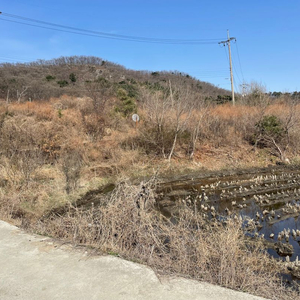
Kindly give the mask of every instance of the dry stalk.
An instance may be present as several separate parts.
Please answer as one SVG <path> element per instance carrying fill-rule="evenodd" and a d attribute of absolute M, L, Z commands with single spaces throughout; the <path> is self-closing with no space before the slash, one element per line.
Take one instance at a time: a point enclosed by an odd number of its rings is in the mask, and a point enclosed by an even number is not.
<path fill-rule="evenodd" d="M 179 211 L 175 222 L 162 216 L 154 207 L 153 182 L 134 186 L 123 181 L 102 205 L 86 210 L 73 207 L 63 216 L 55 216 L 37 225 L 39 232 L 65 239 L 76 244 L 92 245 L 105 252 L 117 254 L 125 258 L 147 264 L 165 273 L 174 274 L 201 280 L 273 299 L 297 299 L 298 295 L 294 292 L 288 291 L 281 283 L 278 275 L 280 270 L 276 262 L 267 255 L 259 244 L 249 246 L 245 241 L 241 224 L 237 221 L 231 221 L 225 226 L 212 226 L 202 219 L 194 208 L 184 207 Z M 145 205 L 138 207 L 137 198 L 146 198 Z"/>

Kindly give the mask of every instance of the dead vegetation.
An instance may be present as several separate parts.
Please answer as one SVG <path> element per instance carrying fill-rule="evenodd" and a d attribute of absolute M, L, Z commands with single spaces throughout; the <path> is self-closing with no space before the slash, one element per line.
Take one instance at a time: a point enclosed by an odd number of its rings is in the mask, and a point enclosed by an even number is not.
<path fill-rule="evenodd" d="M 296 299 L 294 295 L 282 286 L 278 274 L 280 267 L 262 251 L 261 246 L 249 247 L 243 238 L 243 232 L 239 224 L 230 223 L 226 226 L 214 227 L 205 223 L 193 208 L 182 208 L 174 223 L 163 217 L 154 207 L 155 198 L 152 182 L 147 184 L 147 194 L 141 186 L 130 185 L 126 181 L 121 183 L 112 195 L 101 198 L 102 205 L 86 210 L 76 207 L 76 201 L 89 192 L 125 176 L 141 181 L 158 169 L 163 173 L 179 174 L 187 170 L 258 167 L 279 163 L 299 163 L 300 139 L 300 103 L 282 98 L 272 101 L 264 95 L 251 95 L 233 107 L 229 104 L 218 105 L 199 88 L 192 87 L 194 81 L 184 85 L 188 77 L 178 74 L 152 73 L 138 74 L 144 81 L 138 85 L 133 78 L 109 82 L 104 78 L 110 75 L 101 59 L 89 78 L 89 72 L 81 78 L 85 84 L 85 92 L 90 97 L 63 96 L 45 101 L 24 101 L 29 92 L 39 96 L 39 90 L 25 89 L 16 102 L 7 101 L 6 93 L 14 87 L 15 81 L 8 81 L 0 108 L 0 217 L 33 230 L 78 244 L 91 245 L 109 253 L 117 253 L 123 257 L 145 263 L 163 272 L 181 275 L 209 282 L 275 299 Z M 70 208 L 64 215 L 50 214 L 53 210 L 66 206 Z M 132 112 L 137 112 L 141 119 L 137 127 L 131 120 Z M 121 67 L 110 65 L 110 73 L 119 74 Z M 66 61 L 58 62 L 53 69 L 65 66 Z M 104 80 L 95 79 L 103 70 Z M 43 66 L 45 74 L 53 67 Z M 11 72 L 10 65 L 1 72 Z M 43 99 L 50 98 L 50 91 Z M 157 83 L 156 78 L 160 78 L 161 82 Z M 27 66 L 18 66 L 23 70 Z"/>
<path fill-rule="evenodd" d="M 165 218 L 154 208 L 155 198 L 153 191 L 155 181 L 151 180 L 138 186 L 129 185 L 126 181 L 121 182 L 110 196 L 103 196 L 101 204 L 88 210 L 71 206 L 65 214 L 59 216 L 54 214 L 46 219 L 38 222 L 33 228 L 43 234 L 47 234 L 73 243 L 96 247 L 102 251 L 128 259 L 149 265 L 164 274 L 173 274 L 187 277 L 262 296 L 271 299 L 299 299 L 297 293 L 290 290 L 282 284 L 279 275 L 285 268 L 265 253 L 261 244 L 248 244 L 244 237 L 244 233 L 240 222 L 232 220 L 225 226 L 219 223 L 208 224 L 197 211 L 196 207 L 181 207 L 174 220 Z"/>
<path fill-rule="evenodd" d="M 17 64 L 3 63 L 0 64 L 0 98 L 4 99 L 8 103 L 16 101 L 19 102 L 27 101 L 48 100 L 52 97 L 58 98 L 65 94 L 75 97 L 81 97 L 89 95 L 94 101 L 94 96 L 98 94 L 107 95 L 110 97 L 117 94 L 119 89 L 122 89 L 129 93 L 129 96 L 134 96 L 134 90 L 138 87 L 143 87 L 154 90 L 162 90 L 169 87 L 169 79 L 176 86 L 188 86 L 195 91 L 197 91 L 213 100 L 229 95 L 229 91 L 216 87 L 209 83 L 197 80 L 187 74 L 176 71 L 169 72 L 165 71 L 159 72 L 139 71 L 129 70 L 122 66 L 102 59 L 98 57 L 84 56 L 73 56 L 71 57 L 62 57 L 50 60 L 40 60 L 28 63 L 15 63 Z M 103 83 L 105 83 L 107 90 L 103 94 Z"/>
<path fill-rule="evenodd" d="M 200 167 L 212 169 L 264 166 L 278 162 L 286 162 L 286 157 L 292 162 L 299 162 L 300 139 L 299 104 L 292 102 L 283 103 L 278 101 L 265 107 L 244 105 L 210 105 L 188 89 L 183 92 L 169 85 L 167 92 L 143 91 L 142 104 L 139 109 L 141 120 L 136 129 L 131 119 L 115 111 L 115 102 L 106 100 L 102 103 L 100 94 L 93 100 L 89 98 L 76 98 L 64 96 L 59 99 L 53 99 L 49 102 L 1 103 L 0 108 L 0 174 L 1 196 L 4 200 L 12 197 L 18 204 L 16 210 L 38 217 L 43 211 L 60 202 L 68 202 L 87 190 L 96 182 L 104 183 L 123 174 L 135 178 L 146 176 L 153 173 L 153 169 L 160 168 L 160 172 L 181 172 L 185 169 L 196 169 Z M 43 195 L 36 197 L 49 199 L 41 204 L 42 200 L 36 201 L 28 200 L 36 198 L 35 193 Z M 97 110 L 98 100 L 102 109 Z"/>

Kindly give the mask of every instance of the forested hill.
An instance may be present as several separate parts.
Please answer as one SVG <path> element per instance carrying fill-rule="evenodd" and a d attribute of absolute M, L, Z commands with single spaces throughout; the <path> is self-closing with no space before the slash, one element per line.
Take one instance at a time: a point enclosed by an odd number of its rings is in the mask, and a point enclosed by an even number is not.
<path fill-rule="evenodd" d="M 170 85 L 178 89 L 187 88 L 194 93 L 200 94 L 202 98 L 212 101 L 221 102 L 230 100 L 230 95 L 229 91 L 219 88 L 209 83 L 200 81 L 192 77 L 187 74 L 176 71 L 166 71 L 156 72 L 131 70 L 115 63 L 109 62 L 97 57 L 87 56 L 73 56 L 69 57 L 62 57 L 50 60 L 40 60 L 28 63 L 4 63 L 0 64 L 0 98 L 9 101 L 20 101 L 47 100 L 53 97 L 59 97 L 64 94 L 74 96 L 87 96 L 90 89 L 90 83 L 98 82 L 103 85 L 112 87 L 114 94 L 120 87 L 132 96 L 138 99 L 138 92 L 142 87 L 152 90 L 160 90 L 169 89 Z"/>

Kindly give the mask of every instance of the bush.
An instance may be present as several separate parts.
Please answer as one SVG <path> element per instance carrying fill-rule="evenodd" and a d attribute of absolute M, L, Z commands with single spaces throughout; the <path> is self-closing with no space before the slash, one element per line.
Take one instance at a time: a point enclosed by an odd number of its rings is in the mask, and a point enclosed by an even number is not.
<path fill-rule="evenodd" d="M 277 143 L 281 141 L 286 133 L 282 123 L 279 118 L 273 115 L 265 115 L 255 126 L 256 130 L 255 137 L 255 143 L 261 147 L 266 147 L 270 146 L 270 143 Z"/>
<path fill-rule="evenodd" d="M 127 92 L 127 95 L 125 95 L 131 98 L 135 98 L 138 97 L 138 90 L 136 86 L 137 85 L 135 85 L 131 83 L 127 83 L 126 81 L 123 81 L 119 82 L 119 87 Z"/>
<path fill-rule="evenodd" d="M 134 98 L 129 96 L 129 94 L 125 89 L 121 88 L 119 88 L 117 92 L 117 94 L 118 98 L 122 101 L 115 107 L 115 111 L 121 113 L 126 117 L 133 113 L 136 113 L 137 111 L 137 106 Z"/>
<path fill-rule="evenodd" d="M 283 136 L 284 130 L 283 126 L 279 118 L 273 115 L 266 115 L 268 116 L 264 116 L 261 121 L 256 124 L 256 128 L 257 128 L 259 134 L 275 137 L 273 138 L 278 139 Z"/>
<path fill-rule="evenodd" d="M 72 72 L 69 76 L 70 81 L 71 81 L 74 85 L 77 80 L 76 75 L 73 73 Z"/>
<path fill-rule="evenodd" d="M 57 85 L 58 83 L 60 87 L 64 87 L 68 85 L 69 84 L 68 81 L 64 80 L 60 80 L 62 81 L 57 81 Z"/>
<path fill-rule="evenodd" d="M 47 81 L 51 81 L 56 79 L 56 77 L 51 75 L 47 75 L 46 78 Z"/>

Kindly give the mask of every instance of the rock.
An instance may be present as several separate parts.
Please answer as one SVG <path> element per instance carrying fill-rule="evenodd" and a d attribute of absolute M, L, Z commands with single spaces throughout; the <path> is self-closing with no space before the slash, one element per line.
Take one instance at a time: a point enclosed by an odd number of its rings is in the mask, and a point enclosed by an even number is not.
<path fill-rule="evenodd" d="M 292 255 L 294 251 L 293 246 L 289 244 L 285 244 L 281 242 L 278 242 L 274 244 L 276 252 L 281 256 L 283 256 Z"/>

